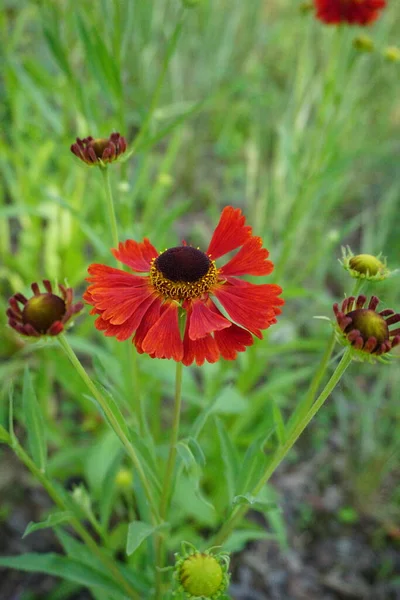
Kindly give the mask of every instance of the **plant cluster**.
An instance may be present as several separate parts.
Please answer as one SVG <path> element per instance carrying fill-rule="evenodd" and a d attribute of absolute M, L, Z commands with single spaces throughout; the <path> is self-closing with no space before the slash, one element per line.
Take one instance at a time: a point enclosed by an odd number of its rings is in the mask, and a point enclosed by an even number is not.
<path fill-rule="evenodd" d="M 336 135 L 339 124 L 347 130 L 358 109 L 360 99 L 346 98 L 344 83 L 359 75 L 353 49 L 372 51 L 374 44 L 364 37 L 353 38 L 352 26 L 369 26 L 385 15 L 386 0 L 316 0 L 307 8 L 315 14 L 318 27 L 334 26 L 330 62 L 312 94 L 322 94 L 314 115 L 316 129 L 306 136 L 303 120 L 310 118 L 301 60 L 294 91 L 297 108 L 290 106 L 286 116 L 294 132 L 292 153 L 304 154 L 299 181 L 287 206 L 274 205 L 284 222 L 278 246 L 274 220 L 269 231 L 267 205 L 249 184 L 249 200 L 211 203 L 212 218 L 202 216 L 193 228 L 192 212 L 182 199 L 172 208 L 166 197 L 174 178 L 162 171 L 147 197 L 132 194 L 127 174 L 132 165 L 138 191 L 146 174 L 146 161 L 157 144 L 174 136 L 173 144 L 181 143 L 180 126 L 203 109 L 200 102 L 162 129 L 156 126 L 160 96 L 188 19 L 207 10 L 201 0 L 183 0 L 163 52 L 161 68 L 147 110 L 137 129 L 128 126 L 105 137 L 78 137 L 69 149 L 77 160 L 67 168 L 91 183 L 81 199 L 96 195 L 96 211 L 67 210 L 63 200 L 58 203 L 66 236 L 75 219 L 83 238 L 76 272 L 68 260 L 60 261 L 56 275 L 45 260 L 43 285 L 32 282 L 23 268 L 9 282 L 12 291 L 4 314 L 10 343 L 12 385 L 7 385 L 7 400 L 0 414 L 0 442 L 11 450 L 51 498 L 54 508 L 40 521 L 29 524 L 24 535 L 52 527 L 64 552 L 0 557 L 0 566 L 48 573 L 89 589 L 95 599 L 216 600 L 229 599 L 230 557 L 248 541 L 264 537 L 266 530 L 249 519 L 252 510 L 261 514 L 278 539 L 285 526 L 270 480 L 336 388 L 351 364 L 353 372 L 363 363 L 388 362 L 397 355 L 400 344 L 400 313 L 386 306 L 378 310 L 396 274 L 381 255 L 343 249 L 341 263 L 346 274 L 345 299 L 335 294 L 332 312 L 322 317 L 329 322 L 327 337 L 317 344 L 317 355 L 303 365 L 279 363 L 292 342 L 285 330 L 293 318 L 296 289 L 314 273 L 319 276 L 313 251 L 307 266 L 293 246 L 298 239 L 304 249 L 318 202 L 320 177 L 340 148 Z M 98 71 L 107 59 L 106 46 L 78 19 L 92 62 Z M 332 246 L 346 235 L 312 232 L 328 240 L 322 260 L 334 265 Z M 69 80 L 72 67 L 60 50 L 51 28 L 46 35 Z M 106 74 L 116 86 L 114 110 L 123 109 L 122 81 L 110 67 Z M 248 117 L 242 112 L 236 135 L 249 135 Z M 315 327 L 310 309 L 302 305 L 304 329 Z M 57 415 L 49 402 L 56 388 L 62 408 Z M 249 172 L 257 168 L 253 150 L 248 150 Z M 80 473 L 80 483 L 69 489 L 66 479 Z M 328 210 L 332 192 L 328 186 L 321 211 Z M 172 227 L 177 223 L 185 239 L 178 243 Z M 382 285 L 381 300 L 370 289 Z M 348 60 L 341 57 L 341 43 L 345 44 Z M 97 218 L 102 218 L 103 228 L 98 236 Z M 97 134 L 100 123 L 84 133 Z M 275 184 L 283 187 L 278 168 Z M 66 276 L 75 284 L 57 283 Z M 15 231 L 10 220 L 10 246 Z M 58 195 L 51 189 L 46 191 L 53 200 Z M 311 192 L 316 193 L 313 207 L 309 202 Z M 281 400 L 293 395 L 292 404 Z"/>

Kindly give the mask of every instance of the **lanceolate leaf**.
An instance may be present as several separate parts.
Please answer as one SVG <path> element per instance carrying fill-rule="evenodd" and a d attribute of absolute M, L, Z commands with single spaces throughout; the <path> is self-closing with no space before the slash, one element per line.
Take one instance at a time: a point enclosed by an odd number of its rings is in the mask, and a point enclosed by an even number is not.
<path fill-rule="evenodd" d="M 26 537 L 28 535 L 33 532 L 38 530 L 56 526 L 70 521 L 73 516 L 72 512 L 65 511 L 61 512 L 51 513 L 45 521 L 39 522 L 30 522 L 26 528 L 22 538 Z"/>
<path fill-rule="evenodd" d="M 28 572 L 39 572 L 44 573 L 58 577 L 89 587 L 98 587 L 112 595 L 113 599 L 118 600 L 125 600 L 126 596 L 115 582 L 105 574 L 70 558 L 51 553 L 45 554 L 30 553 L 17 556 L 0 557 L 0 567 L 12 568 Z"/>
<path fill-rule="evenodd" d="M 45 470 L 47 455 L 47 451 L 45 435 L 45 427 L 40 405 L 39 406 L 33 386 L 29 370 L 27 367 L 24 372 L 23 389 L 23 407 L 28 436 L 28 443 L 32 458 L 38 467 L 44 472 Z"/>

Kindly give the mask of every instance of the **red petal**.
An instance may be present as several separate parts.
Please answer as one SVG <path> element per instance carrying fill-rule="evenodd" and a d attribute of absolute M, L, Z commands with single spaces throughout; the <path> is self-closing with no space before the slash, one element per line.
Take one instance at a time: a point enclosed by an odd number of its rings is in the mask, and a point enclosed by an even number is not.
<path fill-rule="evenodd" d="M 144 238 L 143 242 L 139 243 L 133 240 L 128 240 L 124 243 L 120 242 L 118 249 L 112 249 L 112 252 L 115 258 L 133 269 L 133 271 L 140 272 L 147 272 L 150 270 L 151 260 L 159 255 L 157 251 L 147 238 Z"/>
<path fill-rule="evenodd" d="M 272 324 L 276 322 L 276 315 L 280 312 L 276 307 L 285 303 L 278 296 L 282 291 L 278 285 L 272 284 L 257 285 L 246 282 L 241 282 L 237 286 L 232 277 L 229 282 L 215 289 L 214 294 L 221 303 L 233 321 L 252 332 L 256 337 L 261 337 L 260 329 L 266 329 Z"/>
<path fill-rule="evenodd" d="M 147 334 L 150 329 L 156 322 L 159 319 L 162 306 L 160 298 L 156 298 L 157 301 L 150 306 L 147 311 L 143 317 L 141 322 L 137 330 L 133 341 L 135 344 L 136 348 L 139 353 L 143 353 L 144 351 L 142 348 L 142 343 Z"/>
<path fill-rule="evenodd" d="M 87 281 L 100 286 L 112 287 L 117 286 L 124 287 L 131 287 L 137 285 L 142 285 L 144 280 L 149 279 L 142 277 L 136 276 L 130 273 L 127 273 L 119 269 L 100 264 L 91 264 L 88 269 L 90 275 L 87 279 Z M 91 290 L 92 286 L 88 288 Z"/>
<path fill-rule="evenodd" d="M 191 340 L 188 334 L 188 322 L 187 324 L 183 343 L 184 351 L 184 355 L 182 361 L 184 365 L 189 366 L 195 360 L 197 365 L 200 366 L 206 361 L 210 363 L 216 363 L 220 355 L 217 344 L 213 337 L 209 334 L 202 338 L 197 340 Z"/>
<path fill-rule="evenodd" d="M 153 354 L 157 358 L 171 358 L 178 362 L 182 360 L 183 356 L 183 344 L 180 335 L 178 320 L 178 307 L 176 303 L 170 302 L 166 307 L 158 321 L 151 327 L 143 341 L 142 346 L 143 351 L 149 354 Z"/>
<path fill-rule="evenodd" d="M 229 328 L 225 330 L 216 332 L 214 335 L 216 341 L 222 357 L 228 360 L 235 360 L 237 357 L 237 353 L 245 351 L 247 347 L 253 345 L 254 340 L 251 334 L 247 331 L 234 324 Z"/>
<path fill-rule="evenodd" d="M 250 226 L 245 226 L 245 218 L 242 214 L 241 210 L 229 206 L 224 208 L 221 214 L 220 220 L 214 232 L 207 251 L 212 259 L 216 259 L 241 246 L 252 235 L 252 230 Z"/>
<path fill-rule="evenodd" d="M 256 236 L 247 240 L 234 257 L 225 265 L 220 270 L 221 274 L 228 275 L 267 275 L 271 273 L 273 269 L 273 262 L 266 260 L 269 255 L 268 249 L 262 248 L 262 239 Z"/>
<path fill-rule="evenodd" d="M 116 293 L 110 293 L 97 303 L 95 296 L 96 307 L 103 310 L 102 315 L 103 319 L 108 321 L 112 324 L 117 325 L 122 324 L 136 314 L 142 313 L 142 316 L 147 309 L 146 307 L 143 311 L 142 303 L 148 307 L 154 301 L 154 294 L 150 289 L 134 288 L 132 290 Z M 138 323 L 138 325 L 141 319 L 141 315 Z"/>
<path fill-rule="evenodd" d="M 196 340 L 204 337 L 208 334 L 218 330 L 230 327 L 231 323 L 220 313 L 213 310 L 214 304 L 209 300 L 204 301 L 200 300 L 195 300 L 190 305 L 187 318 L 189 325 L 188 334 L 191 340 Z"/>
<path fill-rule="evenodd" d="M 331 24 L 337 24 L 343 22 L 351 24 L 367 25 L 377 19 L 379 15 L 378 11 L 386 6 L 385 0 L 357 0 L 315 0 L 317 11 L 317 18 L 326 23 Z"/>

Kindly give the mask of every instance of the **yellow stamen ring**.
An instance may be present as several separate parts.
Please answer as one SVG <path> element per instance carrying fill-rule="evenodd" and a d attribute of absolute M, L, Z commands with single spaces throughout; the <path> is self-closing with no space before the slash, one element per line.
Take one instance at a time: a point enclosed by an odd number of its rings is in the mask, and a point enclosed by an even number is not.
<path fill-rule="evenodd" d="M 207 273 L 194 282 L 178 281 L 172 281 L 165 277 L 157 268 L 155 263 L 156 259 L 152 259 L 150 273 L 150 281 L 154 288 L 165 298 L 177 301 L 199 298 L 204 294 L 209 292 L 213 286 L 218 282 L 218 270 L 215 261 L 210 259 L 210 265 Z"/>

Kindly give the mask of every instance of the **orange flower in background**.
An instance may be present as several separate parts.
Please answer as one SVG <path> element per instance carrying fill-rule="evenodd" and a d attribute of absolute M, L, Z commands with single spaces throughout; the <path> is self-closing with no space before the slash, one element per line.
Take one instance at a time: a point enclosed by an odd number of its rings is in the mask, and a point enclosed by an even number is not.
<path fill-rule="evenodd" d="M 159 253 L 147 238 L 140 242 L 128 240 L 112 251 L 115 257 L 136 273 L 147 273 L 140 276 L 101 264 L 93 264 L 88 268 L 90 285 L 83 298 L 94 307 L 90 313 L 99 315 L 94 325 L 107 336 L 114 336 L 121 341 L 132 337 L 139 353 L 146 353 L 153 357 L 171 359 L 189 365 L 194 361 L 200 366 L 206 360 L 212 364 L 222 357 L 229 360 L 236 360 L 237 354 L 253 344 L 253 335 L 262 338 L 261 331 L 274 324 L 284 302 L 279 296 L 283 290 L 274 284 L 257 285 L 239 278 L 244 275 L 264 276 L 272 273 L 273 265 L 268 259 L 269 252 L 262 247 L 262 238 L 253 236 L 251 227 L 246 225 L 241 210 L 227 206 L 223 211 L 206 252 L 185 244 Z M 224 266 L 217 267 L 216 261 L 233 250 L 239 250 Z M 183 311 L 187 316 L 183 338 L 180 333 L 179 318 Z M 221 313 L 214 300 L 222 306 L 226 314 Z"/>
<path fill-rule="evenodd" d="M 38 283 L 32 283 L 31 288 L 34 295 L 28 299 L 22 294 L 18 293 L 10 298 L 7 313 L 9 326 L 21 334 L 30 337 L 40 337 L 46 335 L 54 336 L 60 334 L 73 316 L 80 312 L 85 305 L 81 302 L 73 304 L 73 290 L 60 284 L 59 285 L 61 296 L 54 294 L 51 284 L 48 280 L 43 280 L 43 284 L 46 291 L 41 293 Z"/>
<path fill-rule="evenodd" d="M 361 25 L 365 26 L 376 20 L 379 16 L 379 11 L 386 7 L 386 0 L 314 0 L 317 13 L 317 18 L 328 24 L 333 24 L 348 23 L 352 25 Z"/>

